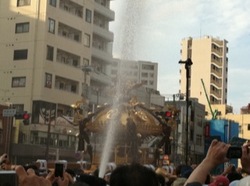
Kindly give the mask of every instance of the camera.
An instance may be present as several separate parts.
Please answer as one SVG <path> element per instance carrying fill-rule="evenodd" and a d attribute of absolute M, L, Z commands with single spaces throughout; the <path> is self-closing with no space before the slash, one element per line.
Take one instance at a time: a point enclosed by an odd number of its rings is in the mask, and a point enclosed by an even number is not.
<path fill-rule="evenodd" d="M 15 171 L 13 171 L 7 170 L 9 171 L 4 170 L 0 170 L 0 186 L 8 186 L 6 185 L 17 186 L 18 184 L 18 178 Z"/>
<path fill-rule="evenodd" d="M 242 154 L 242 148 L 237 146 L 230 146 L 232 147 L 228 147 L 230 148 L 228 149 L 226 157 L 229 159 L 236 159 L 241 158 Z"/>

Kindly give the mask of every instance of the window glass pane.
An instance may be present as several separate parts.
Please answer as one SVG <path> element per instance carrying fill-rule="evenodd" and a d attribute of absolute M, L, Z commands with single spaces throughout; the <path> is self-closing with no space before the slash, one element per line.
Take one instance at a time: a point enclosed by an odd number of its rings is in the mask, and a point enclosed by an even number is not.
<path fill-rule="evenodd" d="M 28 50 L 27 49 L 23 49 L 21 50 L 15 50 L 14 53 L 14 60 L 20 60 L 27 59 L 28 55 Z"/>
<path fill-rule="evenodd" d="M 53 61 L 54 49 L 55 48 L 51 46 L 47 46 L 47 54 L 46 59 L 52 61 Z"/>
<path fill-rule="evenodd" d="M 52 74 L 46 73 L 45 74 L 45 87 L 50 88 L 52 87 Z"/>
<path fill-rule="evenodd" d="M 17 6 L 26 6 L 31 4 L 31 0 L 17 0 Z"/>
<path fill-rule="evenodd" d="M 15 108 L 17 113 L 22 113 L 24 110 L 24 104 L 13 104 L 13 108 Z"/>
<path fill-rule="evenodd" d="M 29 32 L 29 23 L 27 23 L 23 25 L 23 32 Z"/>
<path fill-rule="evenodd" d="M 246 125 L 249 127 L 247 127 L 248 129 L 246 130 L 250 130 L 250 124 Z"/>
<path fill-rule="evenodd" d="M 83 58 L 83 66 L 89 66 L 89 59 L 85 58 Z"/>
<path fill-rule="evenodd" d="M 50 5 L 54 6 L 55 8 L 56 6 L 56 0 L 50 0 Z"/>
<path fill-rule="evenodd" d="M 26 83 L 26 77 L 13 77 L 12 80 L 12 87 L 25 87 Z"/>
<path fill-rule="evenodd" d="M 88 47 L 90 47 L 90 35 L 89 34 L 85 34 L 84 37 L 84 45 Z"/>
<path fill-rule="evenodd" d="M 49 19 L 49 26 L 48 24 L 49 28 L 48 32 L 49 30 L 49 32 L 54 34 L 55 32 L 55 20 L 54 20 L 50 18 Z"/>
<path fill-rule="evenodd" d="M 86 9 L 86 13 L 85 18 L 86 22 L 87 22 L 91 23 L 92 21 L 92 11 L 88 9 Z"/>
<path fill-rule="evenodd" d="M 18 23 L 17 22 L 16 27 L 15 33 L 22 33 L 29 32 L 29 23 Z"/>

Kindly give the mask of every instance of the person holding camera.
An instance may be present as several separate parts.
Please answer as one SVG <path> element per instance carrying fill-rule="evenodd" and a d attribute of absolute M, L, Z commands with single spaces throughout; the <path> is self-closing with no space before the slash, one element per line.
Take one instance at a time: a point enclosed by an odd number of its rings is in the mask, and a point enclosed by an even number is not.
<path fill-rule="evenodd" d="M 227 158 L 228 151 L 230 147 L 230 144 L 227 144 L 223 142 L 219 141 L 215 139 L 216 140 L 213 140 L 209 148 L 206 156 L 200 164 L 194 169 L 192 173 L 187 180 L 184 186 L 198 186 L 204 184 L 205 181 L 207 176 L 213 168 L 214 168 L 220 164 L 226 162 L 230 159 Z M 249 153 L 250 141 L 242 146 L 241 161 L 242 169 L 249 175 L 250 173 L 250 151 Z M 241 179 L 242 181 L 248 179 L 250 182 L 250 176 L 246 176 L 248 177 L 247 178 L 243 178 Z"/>
<path fill-rule="evenodd" d="M 18 184 L 16 183 L 18 186 L 51 186 L 55 183 L 59 186 L 68 186 L 71 181 L 72 183 L 72 177 L 67 172 L 63 172 L 63 173 L 62 177 L 58 176 L 59 177 L 56 177 L 54 171 L 49 173 L 47 176 L 41 176 L 37 175 L 37 174 L 33 168 L 27 168 L 27 171 L 24 166 L 20 165 L 11 165 L 7 154 L 2 154 L 4 155 L 0 156 L 0 167 L 1 169 L 6 171 L 11 170 L 13 171 L 13 169 L 16 173 Z M 14 180 L 10 180 L 8 181 L 12 181 Z M 0 182 L 1 184 L 1 179 Z"/>
<path fill-rule="evenodd" d="M 230 145 L 223 142 L 221 142 L 215 139 L 215 140 L 212 141 L 207 153 L 206 157 L 203 160 L 193 171 L 185 183 L 185 186 L 191 186 L 197 184 L 197 185 L 200 184 L 200 185 L 204 184 L 205 181 L 211 170 L 215 167 L 222 163 L 226 162 L 228 159 L 226 158 L 227 152 L 230 146 Z"/>

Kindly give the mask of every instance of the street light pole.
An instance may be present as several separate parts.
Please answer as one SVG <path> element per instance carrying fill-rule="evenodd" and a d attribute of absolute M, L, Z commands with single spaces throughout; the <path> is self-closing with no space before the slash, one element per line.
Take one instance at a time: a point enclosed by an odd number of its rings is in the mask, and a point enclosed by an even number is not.
<path fill-rule="evenodd" d="M 189 142 L 188 136 L 189 126 L 188 119 L 189 103 L 189 85 L 190 73 L 191 65 L 193 64 L 191 59 L 189 58 L 185 61 L 181 61 L 180 59 L 179 64 L 185 64 L 186 74 L 186 124 L 185 131 L 186 139 L 185 156 L 185 161 L 187 165 L 188 163 L 189 147 L 189 145 L 188 140 Z"/>

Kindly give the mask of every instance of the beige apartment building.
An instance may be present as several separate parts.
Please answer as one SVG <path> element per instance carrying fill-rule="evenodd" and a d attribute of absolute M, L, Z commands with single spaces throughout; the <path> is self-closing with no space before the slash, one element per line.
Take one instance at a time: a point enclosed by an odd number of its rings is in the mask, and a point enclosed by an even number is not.
<path fill-rule="evenodd" d="M 206 105 L 206 110 L 208 114 L 208 118 L 211 118 L 212 115 L 208 106 L 208 100 L 211 105 L 222 105 L 227 104 L 228 80 L 228 60 L 227 55 L 228 51 L 227 42 L 228 41 L 217 38 L 209 36 L 198 38 L 186 38 L 181 41 L 181 60 L 185 61 L 189 58 L 192 60 L 193 64 L 191 65 L 189 87 L 189 96 L 194 98 L 198 98 L 199 103 Z M 186 93 L 186 72 L 185 65 L 181 65 L 180 76 L 181 74 L 180 82 L 180 93 Z M 230 112 L 231 108 L 227 111 Z"/>
<path fill-rule="evenodd" d="M 250 108 L 249 104 L 241 108 L 241 114 L 234 114 L 232 106 L 227 105 L 228 79 L 228 61 L 227 54 L 228 50 L 227 45 L 227 41 L 212 37 L 208 36 L 204 36 L 206 37 L 196 38 L 197 39 L 189 38 L 183 39 L 181 43 L 181 54 L 182 60 L 191 59 L 193 63 L 191 66 L 190 77 L 189 95 L 194 98 L 198 98 L 199 103 L 206 105 L 207 119 L 212 119 L 212 113 L 218 110 L 217 119 L 223 119 L 232 120 L 239 123 L 240 130 L 239 136 L 246 139 L 250 139 Z M 181 84 L 181 92 L 184 93 L 186 92 L 186 70 L 184 65 L 182 64 L 180 74 L 181 72 L 180 86 Z M 211 111 L 208 104 L 208 100 L 211 104 Z M 207 100 L 206 94 L 207 92 L 208 99 Z M 204 82 L 202 84 L 201 78 Z"/>
<path fill-rule="evenodd" d="M 110 8 L 110 0 L 5 0 L 0 2 L 0 48 L 0 76 L 1 80 L 0 97 L 0 104 L 8 104 L 19 112 L 27 111 L 31 116 L 30 125 L 23 125 L 22 120 L 14 119 L 14 124 L 13 133 L 15 142 L 10 150 L 15 159 L 18 153 L 19 157 L 30 155 L 26 159 L 44 158 L 44 154 L 54 158 L 60 148 L 59 154 L 63 157 L 74 158 L 77 142 L 78 127 L 72 124 L 70 117 L 73 113 L 71 105 L 76 103 L 77 101 L 82 100 L 81 105 L 87 113 L 92 109 L 85 105 L 94 105 L 107 100 L 104 88 L 111 84 L 111 79 L 106 72 L 107 65 L 111 64 L 112 52 L 113 33 L 109 31 L 109 23 L 114 20 L 114 13 Z M 48 137 L 48 129 L 50 132 L 50 137 Z M 49 130 L 47 125 L 51 125 Z M 25 161 L 21 160 L 16 159 L 16 161 Z"/>

